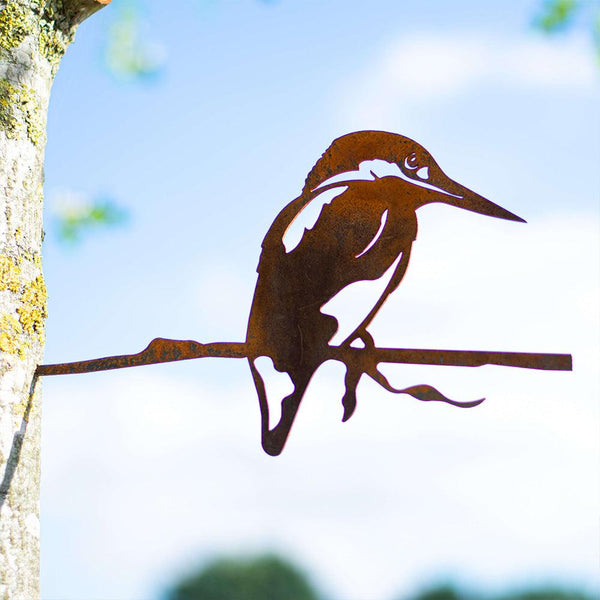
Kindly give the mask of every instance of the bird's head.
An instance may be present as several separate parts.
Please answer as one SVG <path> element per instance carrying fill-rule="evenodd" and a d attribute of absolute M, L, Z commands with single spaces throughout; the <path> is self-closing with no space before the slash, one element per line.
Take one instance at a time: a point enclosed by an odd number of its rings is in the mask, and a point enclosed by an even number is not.
<path fill-rule="evenodd" d="M 318 161 L 307 177 L 302 194 L 310 194 L 330 179 L 347 172 L 356 170 L 362 162 L 379 159 L 397 165 L 403 177 L 420 188 L 414 195 L 414 209 L 436 201 L 493 217 L 525 223 L 523 219 L 479 195 L 448 177 L 442 170 L 428 151 L 415 141 L 401 135 L 379 131 L 362 131 L 345 135 L 335 140 Z"/>

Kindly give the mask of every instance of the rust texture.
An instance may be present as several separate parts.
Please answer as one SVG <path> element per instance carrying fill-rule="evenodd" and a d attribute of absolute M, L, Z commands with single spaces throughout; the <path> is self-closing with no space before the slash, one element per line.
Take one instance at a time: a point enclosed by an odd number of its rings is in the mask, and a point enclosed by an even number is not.
<path fill-rule="evenodd" d="M 400 284 L 406 272 L 417 231 L 417 210 L 426 204 L 441 203 L 493 217 L 518 222 L 525 220 L 448 178 L 425 148 L 412 140 L 397 134 L 375 131 L 363 131 L 349 134 L 335 140 L 311 170 L 301 194 L 281 210 L 264 238 L 258 269 L 258 278 L 251 309 L 245 343 L 202 343 L 157 338 L 143 351 L 137 354 L 38 367 L 37 375 L 79 373 L 206 357 L 244 358 L 248 360 L 258 396 L 261 415 L 261 439 L 264 450 L 271 455 L 281 454 L 312 374 L 327 360 L 337 360 L 346 364 L 345 393 L 342 399 L 344 422 L 351 417 L 356 407 L 356 388 L 364 373 L 391 392 L 407 394 L 421 401 L 440 401 L 462 407 L 473 407 L 484 400 L 460 402 L 447 398 L 429 385 L 420 385 L 402 389 L 393 387 L 378 369 L 379 363 L 401 363 L 472 367 L 489 364 L 548 370 L 572 370 L 571 355 L 472 351 L 377 348 L 367 328 L 388 297 Z M 321 308 L 346 286 L 361 281 L 378 279 L 391 268 L 392 274 L 384 291 L 355 330 L 338 346 L 329 344 L 339 326 L 335 317 L 322 313 Z M 281 418 L 275 426 L 270 426 L 267 387 L 255 361 L 264 356 L 271 358 L 276 369 L 289 375 L 294 391 L 281 401 Z M 284 235 L 301 212 L 329 190 L 338 194 L 322 208 L 316 224 L 304 232 L 298 244 L 289 251 L 284 244 Z M 398 176 L 356 176 L 362 162 L 381 159 L 398 167 Z"/>

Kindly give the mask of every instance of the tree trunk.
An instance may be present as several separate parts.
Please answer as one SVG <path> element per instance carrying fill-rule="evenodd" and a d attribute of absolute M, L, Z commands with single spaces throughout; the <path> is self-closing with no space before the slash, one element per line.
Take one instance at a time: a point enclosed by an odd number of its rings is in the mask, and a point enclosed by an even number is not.
<path fill-rule="evenodd" d="M 35 368 L 42 360 L 46 311 L 46 294 L 41 263 L 43 184 L 43 166 L 47 109 L 52 81 L 62 56 L 73 37 L 77 25 L 111 0 L 0 0 L 0 599 L 33 600 L 39 597 L 39 507 L 41 383 L 34 379 Z"/>

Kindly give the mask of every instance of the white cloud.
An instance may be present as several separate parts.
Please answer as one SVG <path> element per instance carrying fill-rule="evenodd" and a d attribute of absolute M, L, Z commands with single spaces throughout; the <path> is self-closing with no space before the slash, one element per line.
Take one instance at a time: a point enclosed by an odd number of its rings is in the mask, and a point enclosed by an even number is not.
<path fill-rule="evenodd" d="M 336 100 L 345 121 L 356 122 L 383 122 L 404 109 L 430 106 L 467 93 L 477 87 L 490 86 L 524 89 L 573 92 L 591 90 L 599 83 L 597 68 L 593 60 L 594 50 L 586 39 L 576 36 L 551 41 L 533 37 L 509 39 L 485 36 L 434 33 L 404 38 L 385 47 L 366 70 L 352 77 L 352 81 L 343 89 Z"/>

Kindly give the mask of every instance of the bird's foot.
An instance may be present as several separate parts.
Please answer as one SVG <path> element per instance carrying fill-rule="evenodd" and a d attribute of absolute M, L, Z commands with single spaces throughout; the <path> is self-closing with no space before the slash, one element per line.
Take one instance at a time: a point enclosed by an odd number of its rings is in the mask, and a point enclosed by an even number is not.
<path fill-rule="evenodd" d="M 345 379 L 345 384 L 346 390 L 342 399 L 342 404 L 344 408 L 344 413 L 342 418 L 342 422 L 347 422 L 353 414 L 355 410 L 357 402 L 356 397 L 356 391 L 362 372 L 361 370 L 355 370 L 348 368 Z"/>
<path fill-rule="evenodd" d="M 355 410 L 357 402 L 356 394 L 357 386 L 364 372 L 373 378 L 380 374 L 383 377 L 377 370 L 377 365 L 368 359 L 372 354 L 370 350 L 375 349 L 375 343 L 371 334 L 365 328 L 360 328 L 345 340 L 342 344 L 343 347 L 350 347 L 355 341 L 360 340 L 364 346 L 364 352 L 361 352 L 361 356 L 353 366 L 347 365 L 347 371 L 345 379 L 345 384 L 346 390 L 342 400 L 344 411 L 342 419 L 343 422 L 347 421 L 353 414 Z"/>

